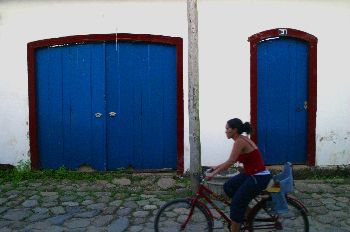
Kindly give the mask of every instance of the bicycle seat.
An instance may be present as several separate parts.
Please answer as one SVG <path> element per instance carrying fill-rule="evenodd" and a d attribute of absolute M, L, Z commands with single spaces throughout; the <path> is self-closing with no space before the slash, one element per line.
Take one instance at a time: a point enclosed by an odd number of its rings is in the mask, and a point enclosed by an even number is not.
<path fill-rule="evenodd" d="M 288 162 L 284 164 L 283 171 L 273 177 L 265 190 L 271 193 L 281 192 L 286 193 L 294 192 L 293 191 L 293 181 L 292 168 L 292 164 L 289 162 Z"/>
<path fill-rule="evenodd" d="M 264 191 L 266 191 L 270 193 L 273 193 L 280 192 L 280 186 L 278 184 L 277 185 L 273 179 L 271 179 L 266 188 Z"/>

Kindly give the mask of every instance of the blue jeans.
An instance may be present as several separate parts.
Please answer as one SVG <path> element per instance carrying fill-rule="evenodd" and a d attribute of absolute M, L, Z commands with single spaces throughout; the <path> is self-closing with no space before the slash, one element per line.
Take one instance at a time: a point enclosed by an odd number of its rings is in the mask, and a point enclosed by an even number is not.
<path fill-rule="evenodd" d="M 230 207 L 230 219 L 238 223 L 242 223 L 244 218 L 245 211 L 250 201 L 255 197 L 263 190 L 266 188 L 271 178 L 271 175 L 249 175 L 241 173 L 231 178 L 225 183 L 223 187 L 226 194 L 232 199 Z"/>

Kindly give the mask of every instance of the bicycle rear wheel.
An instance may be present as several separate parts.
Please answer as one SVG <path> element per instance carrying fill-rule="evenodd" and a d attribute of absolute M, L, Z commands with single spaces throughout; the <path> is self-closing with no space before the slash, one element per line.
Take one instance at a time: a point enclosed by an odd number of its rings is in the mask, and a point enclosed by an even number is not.
<path fill-rule="evenodd" d="M 288 213 L 281 215 L 276 214 L 272 208 L 272 201 L 271 197 L 263 200 L 258 204 L 256 209 L 252 212 L 253 214 L 250 218 L 248 225 L 249 231 L 280 231 L 287 232 L 291 231 L 302 232 L 309 232 L 309 223 L 307 215 L 303 207 L 300 206 L 296 201 L 291 198 L 287 197 L 288 209 Z"/>
<path fill-rule="evenodd" d="M 193 211 L 191 208 L 191 199 L 177 199 L 169 202 L 162 206 L 156 215 L 154 224 L 155 228 L 155 232 L 164 232 L 191 231 L 196 232 L 201 231 L 205 232 L 206 231 L 211 232 L 213 229 L 213 223 L 208 214 L 206 210 L 200 204 L 195 204 Z M 189 217 L 191 211 L 192 211 L 192 215 Z"/>

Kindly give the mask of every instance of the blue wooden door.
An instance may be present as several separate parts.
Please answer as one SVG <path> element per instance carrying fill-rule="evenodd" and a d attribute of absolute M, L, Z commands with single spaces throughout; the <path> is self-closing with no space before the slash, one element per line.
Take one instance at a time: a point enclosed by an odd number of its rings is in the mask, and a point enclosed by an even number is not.
<path fill-rule="evenodd" d="M 68 46 L 43 48 L 36 51 L 36 74 L 37 104 L 38 134 L 38 143 L 40 158 L 40 166 L 43 168 L 58 168 L 62 166 L 69 168 L 76 168 L 84 164 L 90 165 L 96 169 L 103 170 L 105 165 L 105 123 L 103 117 L 98 118 L 94 115 L 97 113 L 105 114 L 104 99 L 105 86 L 104 83 L 104 63 L 105 51 L 104 44 L 88 44 Z"/>
<path fill-rule="evenodd" d="M 308 54 L 308 47 L 307 43 L 300 40 L 289 38 L 277 38 L 264 41 L 258 44 L 257 56 L 258 82 L 258 104 L 257 110 L 258 124 L 257 133 L 258 145 L 263 154 L 266 164 L 280 164 L 289 161 L 296 163 L 302 164 L 306 163 L 307 157 L 307 100 Z"/>
<path fill-rule="evenodd" d="M 175 46 L 171 46 L 159 44 L 135 43 L 119 42 L 116 50 L 115 44 L 107 44 L 106 72 L 107 86 L 107 111 L 109 115 L 107 122 L 107 164 L 109 169 L 131 166 L 138 169 L 170 168 L 175 169 L 177 161 L 177 135 L 176 131 L 177 126 L 176 91 L 176 53 Z"/>
<path fill-rule="evenodd" d="M 177 160 L 176 56 L 176 46 L 148 43 L 119 42 L 117 48 L 115 43 L 105 43 L 61 46 L 39 49 L 36 53 L 36 68 L 37 110 L 39 142 L 40 166 L 44 168 L 57 168 L 63 166 L 73 169 L 85 164 L 99 170 L 113 169 L 131 166 L 138 169 L 176 168 Z"/>

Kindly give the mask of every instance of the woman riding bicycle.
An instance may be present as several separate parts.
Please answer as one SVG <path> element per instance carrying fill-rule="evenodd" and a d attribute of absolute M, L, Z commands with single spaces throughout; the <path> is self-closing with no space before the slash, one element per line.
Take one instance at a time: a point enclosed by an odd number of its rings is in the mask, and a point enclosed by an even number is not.
<path fill-rule="evenodd" d="M 236 162 L 244 163 L 244 172 L 242 172 L 228 180 L 224 185 L 224 192 L 232 199 L 230 209 L 230 217 L 232 221 L 231 228 L 231 232 L 238 232 L 240 228 L 240 225 L 243 221 L 245 212 L 250 201 L 266 188 L 271 178 L 271 174 L 265 167 L 260 151 L 254 142 L 246 136 L 243 136 L 242 133 L 250 134 L 252 129 L 250 123 L 247 122 L 243 124 L 241 120 L 237 118 L 235 118 L 228 121 L 226 125 L 226 130 L 225 132 L 228 139 L 234 139 L 234 144 L 231 153 L 227 161 L 213 168 L 213 171 L 207 175 L 206 179 L 209 180 L 217 174 L 227 169 Z"/>

